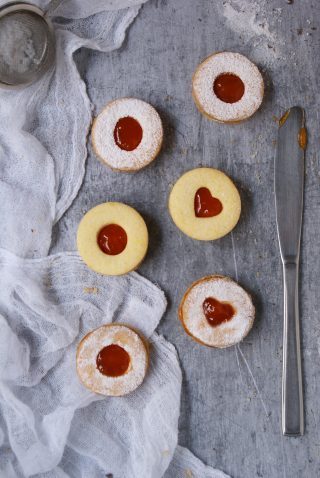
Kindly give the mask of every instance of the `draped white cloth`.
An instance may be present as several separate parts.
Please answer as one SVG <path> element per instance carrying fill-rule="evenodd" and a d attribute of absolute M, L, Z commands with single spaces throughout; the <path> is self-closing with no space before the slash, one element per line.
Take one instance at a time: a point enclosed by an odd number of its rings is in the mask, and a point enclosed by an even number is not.
<path fill-rule="evenodd" d="M 174 347 L 154 332 L 165 310 L 166 301 L 161 290 L 135 272 L 123 277 L 103 277 L 90 271 L 74 252 L 48 256 L 53 226 L 68 208 L 76 196 L 83 179 L 87 153 L 86 142 L 91 120 L 91 107 L 84 84 L 73 61 L 73 53 L 83 46 L 109 52 L 121 46 L 127 28 L 138 13 L 140 1 L 126 0 L 64 0 L 53 14 L 57 45 L 56 66 L 37 83 L 23 90 L 0 92 L 0 161 L 1 167 L 0 190 L 1 223 L 0 244 L 0 477 L 83 478 L 105 477 L 112 474 L 114 478 L 178 478 L 188 477 L 221 478 L 226 475 L 204 465 L 187 450 L 177 446 L 178 422 L 180 404 L 181 372 Z M 107 398 L 91 393 L 80 384 L 75 369 L 75 354 L 78 341 L 90 330 L 109 322 L 125 323 L 139 329 L 151 342 L 151 358 L 150 369 L 142 386 L 129 396 L 118 398 Z M 37 4 L 46 10 L 49 0 L 38 0 Z"/>

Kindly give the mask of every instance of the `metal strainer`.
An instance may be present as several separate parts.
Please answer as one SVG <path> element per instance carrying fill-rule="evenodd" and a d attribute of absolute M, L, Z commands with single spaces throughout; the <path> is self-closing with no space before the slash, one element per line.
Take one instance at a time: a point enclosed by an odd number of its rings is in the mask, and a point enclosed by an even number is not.
<path fill-rule="evenodd" d="M 10 88 L 20 87 L 28 85 L 38 80 L 49 67 L 53 64 L 55 56 L 55 41 L 53 28 L 50 21 L 41 9 L 34 5 L 23 2 L 12 2 L 4 5 L 0 9 L 0 86 Z"/>

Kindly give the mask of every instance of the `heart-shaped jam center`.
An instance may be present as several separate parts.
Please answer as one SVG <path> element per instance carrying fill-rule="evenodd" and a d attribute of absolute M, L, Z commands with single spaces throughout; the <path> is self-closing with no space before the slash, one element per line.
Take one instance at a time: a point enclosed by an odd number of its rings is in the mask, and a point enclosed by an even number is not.
<path fill-rule="evenodd" d="M 222 212 L 223 207 L 221 202 L 219 199 L 212 196 L 208 188 L 204 187 L 200 187 L 196 192 L 194 200 L 194 208 L 196 217 L 202 218 L 206 218 L 211 217 L 218 215 Z"/>
<path fill-rule="evenodd" d="M 221 302 L 216 299 L 212 297 L 204 299 L 203 306 L 203 311 L 206 318 L 209 324 L 213 327 L 217 326 L 224 322 L 231 320 L 235 313 L 234 307 L 229 303 L 225 302 Z"/>

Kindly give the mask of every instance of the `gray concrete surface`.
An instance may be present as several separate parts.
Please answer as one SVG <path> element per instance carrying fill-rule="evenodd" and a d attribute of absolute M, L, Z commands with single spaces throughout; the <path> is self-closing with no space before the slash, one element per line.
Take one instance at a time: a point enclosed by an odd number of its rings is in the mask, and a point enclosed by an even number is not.
<path fill-rule="evenodd" d="M 160 285 L 167 295 L 169 306 L 158 330 L 177 347 L 184 374 L 179 440 L 204 461 L 225 471 L 235 478 L 315 478 L 320 476 L 320 390 L 319 253 L 319 109 L 319 76 L 320 4 L 317 0 L 263 1 L 150 0 L 142 9 L 121 49 L 108 55 L 82 50 L 76 57 L 79 68 L 88 86 L 88 92 L 97 112 L 111 99 L 128 95 L 147 100 L 158 109 L 164 122 L 165 140 L 161 154 L 150 167 L 134 175 L 115 173 L 100 165 L 90 150 L 85 181 L 74 203 L 55 229 L 53 252 L 75 249 L 76 228 L 82 214 L 95 205 L 106 200 L 121 200 L 137 208 L 146 219 L 150 233 L 149 254 L 139 270 L 143 275 Z M 288 106 L 298 104 L 306 108 L 309 139 L 306 167 L 306 186 L 301 281 L 301 303 L 306 425 L 304 438 L 283 438 L 280 431 L 281 368 L 282 364 L 282 293 L 281 272 L 276 235 L 273 189 L 273 161 L 277 127 L 272 115 L 279 116 Z M 187 286 L 199 277 L 219 272 L 237 279 L 253 296 L 257 311 L 254 329 L 240 346 L 224 350 L 212 350 L 196 344 L 184 333 L 177 318 L 178 304 Z M 167 199 L 171 186 L 182 173 L 200 165 L 218 167 L 231 176 L 240 189 L 243 206 L 242 218 L 233 233 L 216 242 L 199 243 L 183 235 L 172 223 L 167 210 Z M 219 50 L 240 51 L 260 65 L 266 82 L 266 94 L 262 108 L 252 119 L 240 125 L 230 126 L 212 123 L 200 115 L 193 102 L 190 90 L 191 76 L 197 64 L 210 53 Z"/>

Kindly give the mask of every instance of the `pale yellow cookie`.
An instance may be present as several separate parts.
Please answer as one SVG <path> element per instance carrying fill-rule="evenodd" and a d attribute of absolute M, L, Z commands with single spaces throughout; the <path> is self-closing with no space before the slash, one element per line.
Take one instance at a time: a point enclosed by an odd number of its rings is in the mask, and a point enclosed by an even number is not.
<path fill-rule="evenodd" d="M 219 170 L 210 168 L 197 168 L 182 175 L 175 184 L 169 197 L 169 211 L 176 226 L 189 236 L 198 240 L 214 240 L 222 237 L 230 232 L 235 226 L 239 220 L 241 209 L 241 200 L 237 189 L 228 176 Z M 210 209 L 211 205 L 215 215 L 210 215 Z"/>
<path fill-rule="evenodd" d="M 142 382 L 146 374 L 148 366 L 148 351 L 144 341 L 139 334 L 129 327 L 122 325 L 111 324 L 109 325 L 104 325 L 86 335 L 79 344 L 77 350 L 76 364 L 78 376 L 83 384 L 93 392 L 109 396 L 120 396 L 128 394 L 137 388 Z"/>
<path fill-rule="evenodd" d="M 94 121 L 92 129 L 92 142 L 94 151 L 103 164 L 105 164 L 118 171 L 136 171 L 146 166 L 155 159 L 161 148 L 163 137 L 163 129 L 161 119 L 156 110 L 149 104 L 139 99 L 131 98 L 119 98 L 106 105 L 102 112 L 98 115 Z"/>
<path fill-rule="evenodd" d="M 107 275 L 122 275 L 137 268 L 144 258 L 146 254 L 148 245 L 148 233 L 146 225 L 142 217 L 136 210 L 129 206 L 118 202 L 107 202 L 99 205 L 88 211 L 82 219 L 78 227 L 77 240 L 78 250 L 83 260 L 90 268 L 96 272 Z"/>
<path fill-rule="evenodd" d="M 198 66 L 194 74 L 192 84 L 192 93 L 196 104 L 200 112 L 212 120 L 225 123 L 236 123 L 245 120 L 254 114 L 260 106 L 262 102 L 264 93 L 264 84 L 262 76 L 256 65 L 252 63 L 249 59 L 239 53 L 227 52 L 219 52 L 209 56 Z"/>
<path fill-rule="evenodd" d="M 205 277 L 192 284 L 186 292 L 181 302 L 179 309 L 179 317 L 186 332 L 195 340 L 203 345 L 220 348 L 228 347 L 240 342 L 249 332 L 253 325 L 255 314 L 255 309 L 250 296 L 246 291 L 230 278 L 217 275 Z"/>

